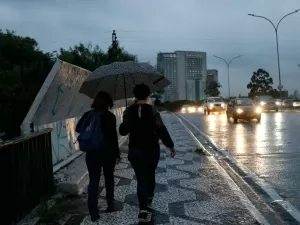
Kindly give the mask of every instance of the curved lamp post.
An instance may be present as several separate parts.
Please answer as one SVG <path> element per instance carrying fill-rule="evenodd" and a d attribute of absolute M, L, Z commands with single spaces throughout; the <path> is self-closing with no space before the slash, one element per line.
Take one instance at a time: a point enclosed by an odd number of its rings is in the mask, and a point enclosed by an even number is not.
<path fill-rule="evenodd" d="M 283 86 L 281 82 L 281 76 L 280 59 L 279 52 L 278 35 L 278 28 L 282 20 L 290 15 L 297 13 L 300 9 L 299 9 L 287 14 L 280 19 L 276 26 L 275 25 L 271 20 L 263 16 L 256 15 L 254 14 L 247 14 L 250 16 L 261 18 L 262 18 L 270 22 L 272 25 L 275 31 L 276 36 L 277 52 L 278 72 L 279 74 L 279 83 L 278 88 L 280 91 L 280 95 L 282 100 L 282 92 Z"/>
<path fill-rule="evenodd" d="M 229 62 L 225 60 L 225 59 L 215 55 L 212 55 L 215 57 L 222 60 L 226 63 L 227 67 L 228 75 L 228 96 L 230 100 L 230 76 L 229 69 L 230 65 L 233 60 L 241 57 L 243 55 L 239 55 L 231 59 Z"/>

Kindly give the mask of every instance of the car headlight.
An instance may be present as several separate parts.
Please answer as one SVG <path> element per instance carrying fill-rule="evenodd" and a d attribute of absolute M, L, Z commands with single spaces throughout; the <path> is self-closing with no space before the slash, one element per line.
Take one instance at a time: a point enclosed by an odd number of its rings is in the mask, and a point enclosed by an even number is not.
<path fill-rule="evenodd" d="M 221 107 L 225 107 L 225 104 L 223 103 L 222 102 Z"/>
<path fill-rule="evenodd" d="M 214 108 L 214 104 L 213 104 L 208 105 L 212 108 L 213 106 Z"/>
<path fill-rule="evenodd" d="M 263 112 L 262 111 L 260 107 L 257 107 L 255 111 L 255 112 L 259 114 L 259 113 Z"/>
<path fill-rule="evenodd" d="M 242 109 L 238 109 L 235 111 L 239 114 L 243 113 L 243 110 Z"/>
<path fill-rule="evenodd" d="M 186 109 L 184 108 L 182 108 L 182 111 L 186 111 Z"/>
<path fill-rule="evenodd" d="M 266 103 L 262 101 L 263 102 L 260 102 L 261 107 L 262 106 L 266 104 Z"/>
<path fill-rule="evenodd" d="M 202 110 L 202 108 L 200 107 L 198 107 L 198 112 L 201 112 Z"/>
<path fill-rule="evenodd" d="M 280 105 L 280 101 L 279 103 L 277 100 L 276 105 Z"/>

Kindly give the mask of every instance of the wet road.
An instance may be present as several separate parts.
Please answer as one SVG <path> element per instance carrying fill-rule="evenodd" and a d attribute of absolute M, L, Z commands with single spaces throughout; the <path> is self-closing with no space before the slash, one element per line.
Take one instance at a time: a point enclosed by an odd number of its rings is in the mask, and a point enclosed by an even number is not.
<path fill-rule="evenodd" d="M 267 182 L 271 184 L 278 193 L 300 210 L 300 112 L 272 112 L 268 113 L 263 113 L 260 125 L 256 121 L 250 122 L 240 122 L 236 125 L 232 121 L 228 123 L 225 115 L 212 115 L 206 116 L 202 114 L 181 114 L 209 136 L 212 142 L 221 149 L 226 149 L 241 162 L 260 177 L 264 178 Z"/>

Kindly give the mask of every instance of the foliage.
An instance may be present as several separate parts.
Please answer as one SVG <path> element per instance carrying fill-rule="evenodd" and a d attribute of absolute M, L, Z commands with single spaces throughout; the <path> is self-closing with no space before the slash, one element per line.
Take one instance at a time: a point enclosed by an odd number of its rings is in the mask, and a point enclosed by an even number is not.
<path fill-rule="evenodd" d="M 180 111 L 183 105 L 195 105 L 197 104 L 193 101 L 185 100 L 177 100 L 179 101 L 170 102 L 168 101 L 164 102 L 163 106 L 165 109 L 166 110 L 171 112 L 175 112 Z"/>
<path fill-rule="evenodd" d="M 210 82 L 205 91 L 205 94 L 208 96 L 212 97 L 216 97 L 220 95 L 220 93 L 219 89 L 221 86 L 218 82 L 214 81 L 213 81 L 211 82 Z"/>
<path fill-rule="evenodd" d="M 94 70 L 98 67 L 103 65 L 105 60 L 105 53 L 101 50 L 99 46 L 97 45 L 94 46 L 90 43 L 86 45 L 79 43 L 80 44 L 73 46 L 75 47 L 71 47 L 67 50 L 60 48 L 60 52 L 57 55 L 58 58 L 64 61 L 78 66 L 89 70 Z"/>
<path fill-rule="evenodd" d="M 56 54 L 58 58 L 64 61 L 78 66 L 86 69 L 92 71 L 101 66 L 109 64 L 113 62 L 120 61 L 137 61 L 137 57 L 129 53 L 119 46 L 119 42 L 115 42 L 109 47 L 107 52 L 103 52 L 98 45 L 93 46 L 92 43 L 85 45 L 81 43 L 72 47 L 67 50 L 61 48 L 59 54 Z"/>
<path fill-rule="evenodd" d="M 6 132 L 5 139 L 20 135 L 20 126 L 37 94 L 55 61 L 55 57 L 67 62 L 92 71 L 98 67 L 104 65 L 117 61 L 137 61 L 137 57 L 129 53 L 119 46 L 119 42 L 115 42 L 108 48 L 107 52 L 102 51 L 98 45 L 94 46 L 90 43 L 86 45 L 80 43 L 66 50 L 62 48 L 58 52 L 52 53 L 45 53 L 39 50 L 37 41 L 29 37 L 22 37 L 11 31 L 4 31 L 0 30 L 0 116 L 0 132 Z"/>
<path fill-rule="evenodd" d="M 6 132 L 5 138 L 8 138 L 16 136 L 20 134 L 20 129 L 19 127 L 27 113 L 37 93 L 54 63 L 53 55 L 49 53 L 44 53 L 39 50 L 36 40 L 28 37 L 22 37 L 17 35 L 13 32 L 8 30 L 4 31 L 0 30 L 0 100 L 1 98 L 0 107 L 0 132 Z"/>
<path fill-rule="evenodd" d="M 248 90 L 249 88 L 250 90 L 249 96 L 251 97 L 259 95 L 264 95 L 271 94 L 273 90 L 272 86 L 273 84 L 273 80 L 271 76 L 270 76 L 268 72 L 262 69 L 258 69 L 257 71 L 253 73 L 250 83 L 247 86 Z"/>
<path fill-rule="evenodd" d="M 206 155 L 206 153 L 204 149 L 199 147 L 197 147 L 194 152 L 200 155 Z"/>

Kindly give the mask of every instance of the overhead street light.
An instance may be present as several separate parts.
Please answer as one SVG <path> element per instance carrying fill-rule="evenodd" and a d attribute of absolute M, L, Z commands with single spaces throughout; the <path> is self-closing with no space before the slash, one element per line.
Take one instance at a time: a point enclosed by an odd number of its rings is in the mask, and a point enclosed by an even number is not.
<path fill-rule="evenodd" d="M 230 75 L 229 68 L 232 61 L 236 59 L 241 57 L 243 55 L 239 55 L 231 59 L 229 62 L 224 59 L 224 58 L 214 55 L 213 56 L 215 57 L 222 60 L 226 63 L 227 67 L 228 77 L 228 96 L 230 99 Z"/>
<path fill-rule="evenodd" d="M 282 92 L 283 86 L 281 82 L 281 76 L 280 59 L 279 52 L 278 35 L 278 28 L 282 20 L 290 15 L 294 14 L 300 11 L 300 9 L 298 9 L 292 12 L 287 14 L 280 19 L 276 26 L 275 25 L 271 20 L 263 16 L 256 15 L 254 14 L 247 14 L 250 16 L 261 18 L 262 18 L 270 22 L 272 25 L 275 31 L 276 36 L 277 54 L 278 69 L 279 79 L 279 83 L 278 88 L 280 91 L 280 95 L 282 100 Z"/>

